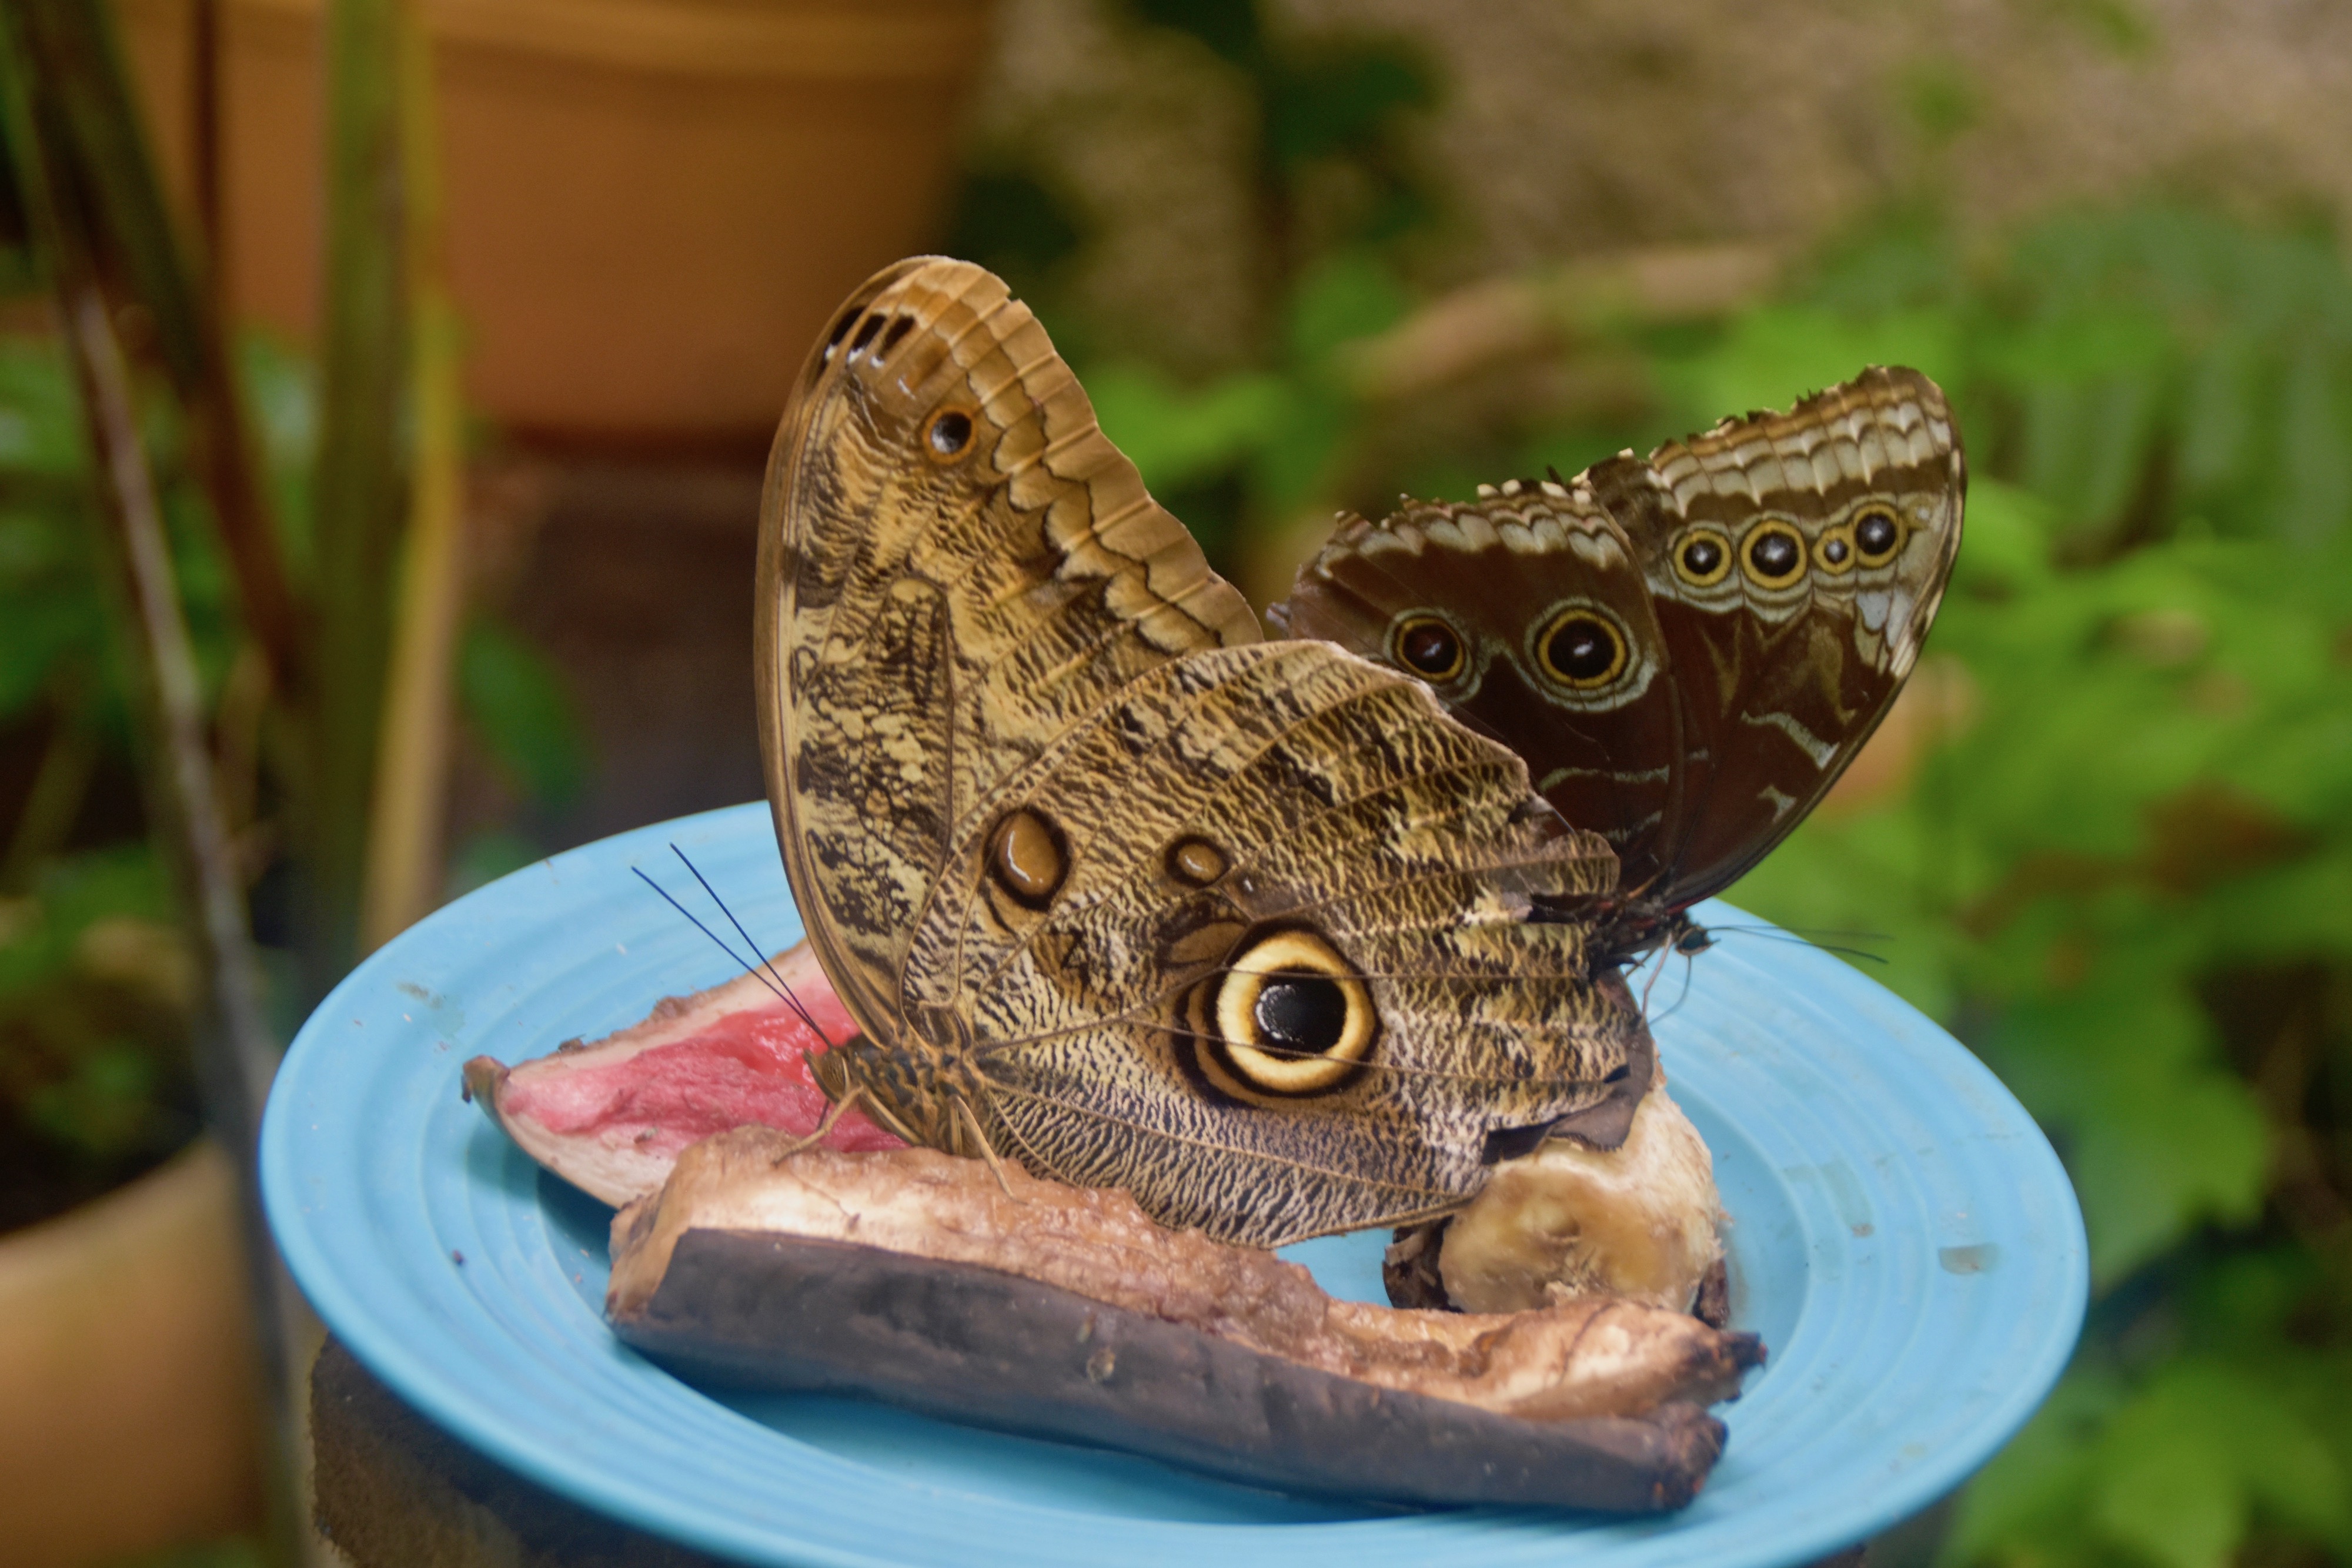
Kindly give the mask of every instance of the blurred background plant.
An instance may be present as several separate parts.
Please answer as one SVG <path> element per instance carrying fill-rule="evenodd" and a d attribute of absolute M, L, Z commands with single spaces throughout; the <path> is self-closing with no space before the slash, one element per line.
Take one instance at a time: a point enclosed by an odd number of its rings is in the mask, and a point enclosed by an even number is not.
<path fill-rule="evenodd" d="M 1926 663 L 1849 783 L 1731 897 L 1800 930 L 1865 933 L 1866 967 L 1982 1054 L 2052 1132 L 2084 1199 L 2096 1274 L 2090 1331 L 2059 1396 L 1949 1510 L 1880 1550 L 1880 1561 L 2195 1567 L 2352 1561 L 2352 295 L 2338 228 L 2352 202 L 2352 98 L 2331 89 L 2352 29 L 2238 26 L 2154 3 L 1864 16 L 1807 7 L 1372 6 L 1218 0 L 1006 0 L 958 151 L 961 177 L 869 181 L 849 193 L 908 190 L 908 235 L 996 266 L 1038 307 L 1146 478 L 1259 603 L 1279 595 L 1334 512 L 1588 463 L 1894 361 L 1926 369 L 1950 391 L 1970 444 L 1969 535 Z M 766 325 L 734 404 L 656 431 L 551 403 L 546 385 L 477 373 L 463 442 L 462 591 L 442 603 L 447 684 L 463 716 L 446 774 L 412 777 L 448 809 L 418 906 L 600 831 L 754 794 L 746 625 L 733 626 L 748 576 L 760 434 L 728 424 L 792 368 L 808 329 Z M 25 1218 L 153 1164 L 194 1128 L 199 964 L 146 829 L 130 667 L 103 591 L 87 444 L 60 340 L 24 311 L 0 353 L 0 1103 L 44 1174 L 0 1170 L 0 1201 Z M 299 964 L 305 739 L 276 717 L 184 403 L 151 366 L 139 407 L 280 1039 L 339 963 Z M 320 591 L 320 443 L 352 373 L 331 333 L 301 350 L 241 263 L 231 303 L 281 331 L 241 341 L 236 360 L 293 595 Z M 460 265 L 433 331 L 529 368 Z M 819 316 L 887 246 L 811 290 Z M 398 619 L 378 554 L 371 613 Z M 415 516 L 405 488 L 378 551 Z M 828 123 L 850 111 L 797 87 Z"/>

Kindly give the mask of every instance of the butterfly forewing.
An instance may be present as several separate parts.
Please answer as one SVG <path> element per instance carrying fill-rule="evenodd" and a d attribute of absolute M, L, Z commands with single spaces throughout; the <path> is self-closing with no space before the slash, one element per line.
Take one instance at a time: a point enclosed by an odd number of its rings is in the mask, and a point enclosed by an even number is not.
<path fill-rule="evenodd" d="M 1648 1048 L 1634 1009 L 1591 978 L 1585 927 L 1532 917 L 1611 884 L 1610 852 L 1545 809 L 1509 751 L 1454 724 L 1423 687 L 1324 643 L 1262 643 L 1255 619 L 1096 426 L 1085 396 L 1032 316 L 981 268 L 933 260 L 893 268 L 856 295 L 812 360 L 779 437 L 763 520 L 759 643 L 763 739 L 785 863 L 820 956 L 864 1031 L 836 1076 L 917 1137 L 963 1152 L 994 1152 L 1065 1180 L 1128 1186 L 1160 1218 L 1262 1243 L 1432 1212 L 1474 1192 L 1490 1132 L 1549 1122 L 1619 1100 Z"/>

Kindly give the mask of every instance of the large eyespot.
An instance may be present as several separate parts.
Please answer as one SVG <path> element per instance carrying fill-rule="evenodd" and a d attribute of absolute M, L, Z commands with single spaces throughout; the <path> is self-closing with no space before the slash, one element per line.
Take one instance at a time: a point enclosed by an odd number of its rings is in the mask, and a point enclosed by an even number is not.
<path fill-rule="evenodd" d="M 1396 623 L 1390 636 L 1390 655 L 1398 665 L 1431 683 L 1443 684 L 1457 678 L 1468 665 L 1467 652 L 1464 638 L 1447 621 L 1436 615 L 1424 613 L 1407 616 Z"/>
<path fill-rule="evenodd" d="M 972 447 L 975 429 L 971 411 L 951 406 L 935 414 L 926 427 L 924 441 L 926 454 L 932 461 L 942 464 L 950 463 L 963 456 Z"/>
<path fill-rule="evenodd" d="M 1816 539 L 1813 549 L 1814 562 L 1819 570 L 1830 576 L 1842 576 L 1853 570 L 1855 562 L 1855 546 L 1851 524 L 1842 523 L 1830 527 Z"/>
<path fill-rule="evenodd" d="M 1545 675 L 1575 691 L 1591 692 L 1609 687 L 1624 674 L 1630 661 L 1628 640 L 1621 626 L 1595 606 L 1573 605 L 1558 612 L 1538 634 L 1534 647 Z"/>
<path fill-rule="evenodd" d="M 1904 542 L 1905 530 L 1899 518 L 1892 509 L 1881 505 L 1874 505 L 1857 513 L 1851 525 L 1861 564 L 1867 567 L 1881 566 L 1893 559 Z"/>
<path fill-rule="evenodd" d="M 1769 518 L 1752 527 L 1743 541 L 1741 554 L 1748 577 L 1761 587 L 1775 589 L 1790 586 L 1803 574 L 1809 551 L 1803 537 L 1792 524 L 1778 518 Z"/>
<path fill-rule="evenodd" d="M 1205 1074 L 1220 1088 L 1233 1094 L 1307 1095 L 1334 1089 L 1352 1077 L 1368 1058 L 1377 1034 L 1377 1018 L 1369 989 L 1353 968 L 1329 943 L 1310 931 L 1289 929 L 1265 935 L 1238 954 L 1217 986 L 1209 1018 L 1195 1017 L 1195 1026 L 1209 1024 L 1198 1044 L 1197 1059 Z"/>
<path fill-rule="evenodd" d="M 1066 838 L 1050 821 L 1031 808 L 1022 807 L 1006 813 L 997 823 L 989 841 L 985 862 L 991 879 L 1017 903 L 1032 909 L 1046 906 L 1066 878 L 1071 861 Z"/>
<path fill-rule="evenodd" d="M 1676 574 L 1691 587 L 1709 588 L 1722 581 L 1730 570 L 1732 554 L 1729 538 L 1715 528 L 1701 525 L 1686 531 L 1673 548 L 1672 558 Z"/>

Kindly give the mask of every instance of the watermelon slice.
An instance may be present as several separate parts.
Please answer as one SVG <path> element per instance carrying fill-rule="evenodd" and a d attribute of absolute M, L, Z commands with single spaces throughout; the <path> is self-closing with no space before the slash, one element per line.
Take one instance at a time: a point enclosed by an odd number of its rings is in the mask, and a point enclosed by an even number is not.
<path fill-rule="evenodd" d="M 707 1136 L 743 1125 L 764 1126 L 799 1136 L 814 1132 L 830 1103 L 809 1071 L 808 1058 L 857 1032 L 805 943 L 772 959 L 773 968 L 824 1034 L 818 1034 L 758 976 L 750 975 L 686 998 L 664 998 L 642 1022 L 592 1043 L 567 1040 L 550 1054 L 509 1067 L 486 1055 L 465 1065 L 466 1092 L 532 1159 L 592 1196 L 617 1207 L 661 1186 L 685 1147 Z M 837 1120 L 824 1143 L 835 1149 L 867 1152 L 904 1145 L 854 1108 Z"/>

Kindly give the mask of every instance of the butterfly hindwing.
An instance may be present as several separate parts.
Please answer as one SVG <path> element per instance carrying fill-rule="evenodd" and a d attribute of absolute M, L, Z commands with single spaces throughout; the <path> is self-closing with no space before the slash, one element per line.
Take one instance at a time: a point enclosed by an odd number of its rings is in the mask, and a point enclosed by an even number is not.
<path fill-rule="evenodd" d="M 1454 507 L 1413 503 L 1379 525 L 1347 519 L 1272 617 L 1295 634 L 1328 637 L 1405 671 L 1416 668 L 1399 630 L 1440 618 L 1476 650 L 1475 683 L 1430 679 L 1438 695 L 1527 757 L 1540 789 L 1570 822 L 1607 836 L 1622 861 L 1620 899 L 1654 915 L 1633 924 L 1637 944 L 1669 931 L 1666 917 L 1728 884 L 1784 837 L 1832 786 L 1890 707 L 1935 614 L 1960 537 L 1966 470 L 1958 432 L 1939 389 L 1916 371 L 1873 369 L 1780 414 L 1750 414 L 1637 459 L 1628 453 L 1567 481 L 1483 487 L 1479 501 Z M 1601 607 L 1583 644 L 1543 641 L 1566 604 Z M 1556 548 L 1554 538 L 1622 541 L 1622 550 Z M 1620 624 L 1629 635 L 1622 665 L 1602 655 Z M 1590 678 L 1564 703 L 1559 674 L 1580 669 Z"/>

